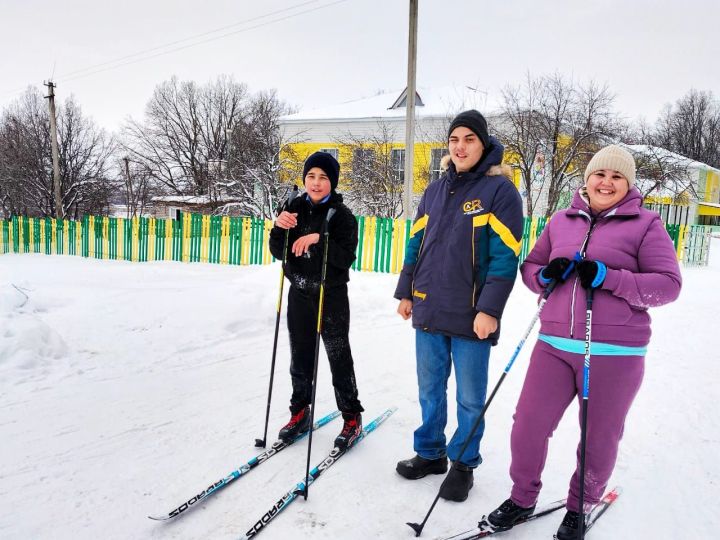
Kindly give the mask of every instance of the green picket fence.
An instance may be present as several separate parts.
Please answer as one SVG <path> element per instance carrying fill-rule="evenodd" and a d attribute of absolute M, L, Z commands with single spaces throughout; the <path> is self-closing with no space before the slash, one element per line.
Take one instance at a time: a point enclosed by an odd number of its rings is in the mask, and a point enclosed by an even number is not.
<path fill-rule="evenodd" d="M 77 221 L 17 217 L 0 221 L 0 253 L 35 253 L 76 255 L 101 259 L 123 260 L 140 262 L 158 260 L 228 264 L 269 264 L 274 260 L 268 249 L 268 236 L 273 222 L 252 218 L 235 218 L 194 214 L 182 214 L 179 220 L 144 218 L 130 219 L 86 216 Z M 411 220 L 358 216 L 358 244 L 353 269 L 359 271 L 398 273 L 402 268 L 405 248 L 411 228 Z M 689 264 L 706 264 L 709 250 L 709 227 L 668 224 L 666 228 L 675 245 L 679 259 Z M 523 261 L 548 223 L 546 217 L 525 218 L 519 257 Z"/>
<path fill-rule="evenodd" d="M 229 264 L 267 264 L 273 261 L 267 245 L 267 239 L 272 222 L 254 218 L 237 218 L 183 214 L 179 220 L 169 220 L 150 218 L 136 218 L 130 219 L 87 216 L 78 221 L 18 217 L 0 221 L 0 253 L 39 253 L 63 255 L 77 255 L 94 258 L 142 262 L 156 260 Z"/>

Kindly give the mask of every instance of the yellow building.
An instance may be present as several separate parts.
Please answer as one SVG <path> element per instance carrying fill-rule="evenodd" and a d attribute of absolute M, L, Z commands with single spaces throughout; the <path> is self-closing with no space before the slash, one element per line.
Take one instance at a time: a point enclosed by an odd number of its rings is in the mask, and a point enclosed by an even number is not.
<path fill-rule="evenodd" d="M 333 155 L 343 164 L 351 162 L 355 153 L 377 148 L 383 148 L 399 188 L 403 184 L 405 161 L 405 126 L 407 90 L 393 93 L 381 93 L 371 97 L 296 113 L 282 117 L 279 122 L 282 139 L 289 153 L 300 163 L 314 151 L 325 151 Z M 498 125 L 502 120 L 500 103 L 490 98 L 487 92 L 467 87 L 420 88 L 416 92 L 416 118 L 413 191 L 415 202 L 428 184 L 441 175 L 440 159 L 447 151 L 447 130 L 451 120 L 458 112 L 472 108 L 479 110 L 487 119 L 492 135 L 493 124 Z M 659 148 L 642 145 L 625 145 L 639 159 L 661 155 L 662 159 L 681 163 L 687 172 L 687 178 L 680 181 L 688 189 L 664 188 L 649 195 L 645 205 L 658 209 L 667 223 L 720 225 L 720 170 Z M 529 196 L 520 186 L 520 169 L 513 168 L 513 181 L 523 197 Z M 537 213 L 544 214 L 540 192 L 531 194 L 537 202 Z M 513 157 L 506 154 L 506 162 L 512 165 Z M 341 190 L 346 179 L 341 172 Z M 572 196 L 572 189 L 566 196 L 568 204 Z"/>
<path fill-rule="evenodd" d="M 371 97 L 289 115 L 281 118 L 280 127 L 283 141 L 287 143 L 299 160 L 303 160 L 314 151 L 325 151 L 332 154 L 342 163 L 352 158 L 351 152 L 362 151 L 357 143 L 362 142 L 370 146 L 374 143 L 387 149 L 390 163 L 399 183 L 403 183 L 405 162 L 405 126 L 407 94 L 406 90 L 399 93 L 383 93 Z M 447 148 L 447 132 L 451 119 L 460 111 L 471 108 L 481 111 L 491 123 L 497 116 L 497 107 L 488 100 L 486 92 L 466 87 L 444 87 L 437 89 L 418 89 L 416 93 L 416 121 L 414 155 L 414 193 L 420 195 L 430 181 L 437 179 L 441 173 L 440 162 Z"/>

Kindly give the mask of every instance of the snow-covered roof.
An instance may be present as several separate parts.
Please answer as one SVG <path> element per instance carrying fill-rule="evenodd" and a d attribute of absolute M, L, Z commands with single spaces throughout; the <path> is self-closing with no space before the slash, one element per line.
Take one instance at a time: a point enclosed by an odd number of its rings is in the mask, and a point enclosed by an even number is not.
<path fill-rule="evenodd" d="M 387 118 L 406 118 L 406 106 L 391 108 L 399 102 L 406 90 L 395 90 L 372 96 L 304 111 L 282 117 L 280 123 L 304 122 L 310 120 L 324 121 L 343 120 L 361 120 Z M 464 109 L 476 108 L 488 117 L 499 110 L 499 102 L 484 89 L 461 86 L 447 86 L 434 88 L 419 87 L 416 91 L 422 103 L 417 103 L 415 110 L 418 117 L 433 117 L 442 118 L 451 116 Z"/>
<path fill-rule="evenodd" d="M 655 155 L 660 156 L 665 159 L 672 160 L 681 165 L 688 168 L 708 170 L 720 173 L 720 170 L 707 164 L 693 160 L 684 156 L 661 147 L 649 145 L 622 145 L 630 151 L 636 154 L 647 156 L 651 156 Z"/>
<path fill-rule="evenodd" d="M 186 204 L 209 204 L 219 202 L 230 202 L 235 200 L 234 198 L 226 197 L 217 197 L 211 198 L 210 196 L 204 195 L 195 196 L 191 195 L 182 196 L 178 195 L 172 195 L 168 196 L 156 196 L 152 198 L 153 202 L 177 203 Z"/>

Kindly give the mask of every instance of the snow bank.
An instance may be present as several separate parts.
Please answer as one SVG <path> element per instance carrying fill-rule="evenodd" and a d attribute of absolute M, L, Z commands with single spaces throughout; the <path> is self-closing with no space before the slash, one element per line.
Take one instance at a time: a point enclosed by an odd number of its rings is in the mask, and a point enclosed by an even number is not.
<path fill-rule="evenodd" d="M 305 473 L 306 445 L 293 446 L 173 523 L 154 523 L 145 516 L 170 510 L 255 455 L 254 439 L 262 435 L 276 306 L 279 268 L 105 261 L 38 255 L 2 255 L 0 261 L 0 497 L 6 510 L 0 514 L 0 539 L 158 539 L 237 538 Z M 653 310 L 653 335 L 647 358 L 645 380 L 629 416 L 612 484 L 623 485 L 623 495 L 592 532 L 593 539 L 708 539 L 716 537 L 714 501 L 720 484 L 720 419 L 717 411 L 720 362 L 717 311 L 720 299 L 720 239 L 714 239 L 710 268 L 683 269 L 684 289 L 677 303 Z M 395 314 L 394 275 L 353 273 L 351 284 L 351 339 L 360 394 L 367 421 L 394 404 L 399 411 L 314 484 L 309 500 L 292 503 L 260 536 L 266 539 L 410 539 L 414 535 L 404 522 L 422 520 L 443 478 L 435 476 L 409 483 L 394 472 L 396 461 L 412 456 L 412 434 L 419 421 L 412 329 Z M 509 431 L 533 340 L 531 336 L 491 407 L 481 449 L 484 461 L 475 474 L 475 486 L 465 504 L 439 502 L 422 536 L 436 539 L 470 527 L 509 495 Z M 579 437 L 577 406 L 571 406 L 551 440 L 540 504 L 565 496 Z M 495 385 L 535 310 L 535 298 L 518 282 L 507 305 L 500 344 L 492 351 L 490 384 Z M 282 317 L 269 437 L 287 420 L 290 391 L 288 337 Z M 551 538 L 562 516 L 557 514 L 513 531 L 512 540 Z M 318 414 L 335 408 L 328 365 L 323 353 L 319 370 Z M 313 442 L 313 465 L 323 458 L 341 426 L 337 421 L 317 432 Z M 448 435 L 454 427 L 454 399 L 450 399 Z M 455 395 L 452 377 L 447 393 Z"/>
<path fill-rule="evenodd" d="M 51 364 L 65 355 L 67 351 L 66 345 L 60 335 L 34 314 L 40 309 L 32 300 L 29 290 L 2 279 L 0 283 L 0 382 L 18 383 L 45 373 Z"/>

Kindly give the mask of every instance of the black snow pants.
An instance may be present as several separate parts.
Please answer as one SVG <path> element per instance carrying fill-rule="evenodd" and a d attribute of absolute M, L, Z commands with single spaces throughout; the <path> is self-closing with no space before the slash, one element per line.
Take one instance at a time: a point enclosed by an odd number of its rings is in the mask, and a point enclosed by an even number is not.
<path fill-rule="evenodd" d="M 342 413 L 358 413 L 364 411 L 359 400 L 349 339 L 350 314 L 347 284 L 325 289 L 321 335 L 329 361 L 337 406 Z M 311 403 L 319 296 L 317 292 L 307 293 L 291 285 L 288 295 L 288 303 L 287 318 L 291 350 L 291 362 L 290 371 L 293 389 L 290 407 L 292 415 Z"/>

